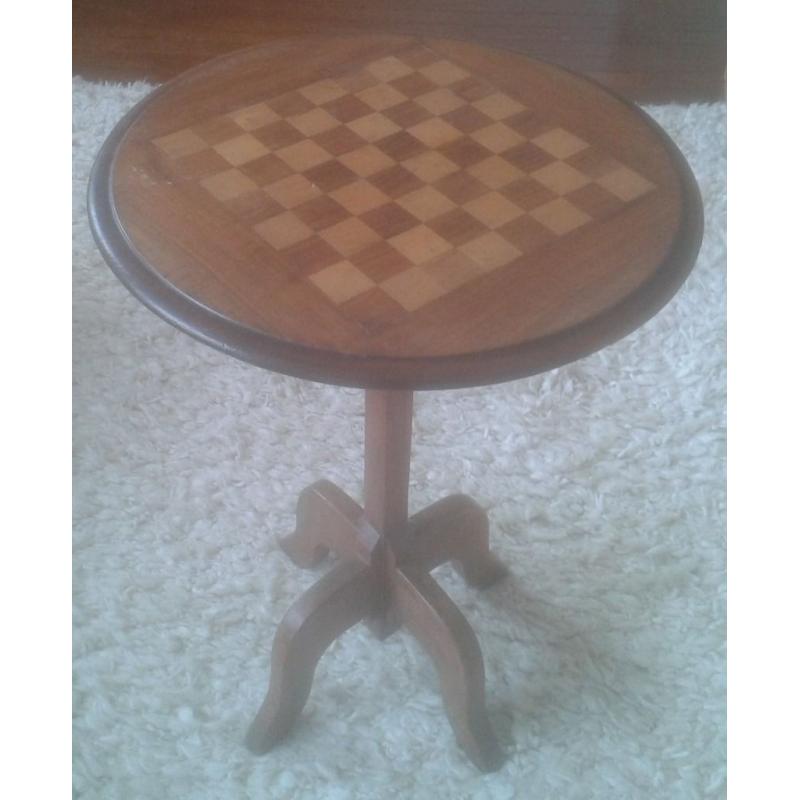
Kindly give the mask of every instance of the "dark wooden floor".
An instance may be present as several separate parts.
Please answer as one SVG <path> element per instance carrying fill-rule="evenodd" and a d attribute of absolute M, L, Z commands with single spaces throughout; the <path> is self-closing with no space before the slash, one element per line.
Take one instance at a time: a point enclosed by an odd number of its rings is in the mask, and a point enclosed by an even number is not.
<path fill-rule="evenodd" d="M 628 97 L 641 102 L 714 100 L 723 96 L 726 53 L 726 10 L 724 0 L 73 0 L 74 73 L 90 79 L 125 80 L 140 78 L 163 80 L 216 55 L 284 35 L 304 32 L 373 30 L 468 39 L 529 54 L 590 75 Z"/>

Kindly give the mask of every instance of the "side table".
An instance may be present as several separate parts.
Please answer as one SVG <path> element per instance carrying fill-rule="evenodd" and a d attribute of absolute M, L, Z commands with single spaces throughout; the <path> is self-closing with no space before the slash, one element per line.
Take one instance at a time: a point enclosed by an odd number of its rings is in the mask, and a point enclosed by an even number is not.
<path fill-rule="evenodd" d="M 482 385 L 527 376 L 580 358 L 627 334 L 657 312 L 679 288 L 694 263 L 702 236 L 702 209 L 695 180 L 677 148 L 647 116 L 595 84 L 551 65 L 462 42 L 363 35 L 290 38 L 235 53 L 195 68 L 153 92 L 118 124 L 98 154 L 89 189 L 89 215 L 98 247 L 120 280 L 152 311 L 201 341 L 252 364 L 303 378 L 366 389 L 365 507 L 325 480 L 304 489 L 298 501 L 296 529 L 280 541 L 285 552 L 301 567 L 315 566 L 331 551 L 336 565 L 286 612 L 273 644 L 269 690 L 246 738 L 253 752 L 265 752 L 287 735 L 308 697 L 317 661 L 335 638 L 362 620 L 382 639 L 402 626 L 418 639 L 436 663 L 447 713 L 459 743 L 480 770 L 495 770 L 503 759 L 485 712 L 483 660 L 475 634 L 462 614 L 428 572 L 451 559 L 474 587 L 490 586 L 507 572 L 490 550 L 488 516 L 469 496 L 452 495 L 409 517 L 408 497 L 413 391 Z"/>

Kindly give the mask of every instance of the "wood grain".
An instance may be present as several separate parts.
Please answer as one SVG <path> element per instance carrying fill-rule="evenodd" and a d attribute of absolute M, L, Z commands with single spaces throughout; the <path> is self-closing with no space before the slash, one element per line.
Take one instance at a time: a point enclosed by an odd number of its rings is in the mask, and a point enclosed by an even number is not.
<path fill-rule="evenodd" d="M 588 0 L 495 0 L 491 3 L 477 3 L 470 0 L 439 0 L 429 3 L 372 0 L 355 4 L 346 0 L 272 0 L 266 4 L 258 0 L 228 0 L 223 4 L 209 0 L 174 0 L 168 4 L 151 0 L 75 0 L 73 7 L 73 67 L 76 74 L 103 80 L 166 80 L 199 63 L 234 50 L 291 35 L 315 33 L 379 32 L 464 39 L 544 59 L 591 76 L 610 88 L 640 102 L 682 102 L 715 100 L 723 96 L 726 49 L 726 7 L 723 0 L 621 0 L 612 4 Z"/>
<path fill-rule="evenodd" d="M 539 62 L 459 42 L 368 36 L 290 40 L 242 52 L 196 69 L 151 96 L 117 128 L 98 159 L 89 196 L 94 232 L 112 267 L 141 299 L 186 331 L 245 360 L 305 377 L 377 388 L 419 388 L 476 384 L 528 374 L 587 353 L 626 333 L 657 310 L 679 286 L 693 263 L 702 230 L 702 216 L 693 176 L 670 141 L 645 116 L 585 80 Z"/>

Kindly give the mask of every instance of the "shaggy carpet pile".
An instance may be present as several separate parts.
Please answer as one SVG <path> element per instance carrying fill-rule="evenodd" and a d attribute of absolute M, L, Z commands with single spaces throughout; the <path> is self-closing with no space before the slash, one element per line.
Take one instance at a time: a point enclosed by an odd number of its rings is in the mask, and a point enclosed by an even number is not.
<path fill-rule="evenodd" d="M 434 668 L 412 638 L 402 630 L 380 645 L 362 625 L 351 630 L 324 655 L 308 705 L 292 739 L 264 757 L 251 756 L 242 737 L 266 690 L 272 637 L 286 607 L 321 574 L 295 568 L 276 546 L 276 535 L 292 530 L 295 499 L 304 486 L 324 476 L 361 499 L 363 393 L 306 382 L 250 367 L 195 342 L 146 310 L 112 275 L 95 248 L 86 222 L 85 189 L 92 160 L 110 127 L 151 87 L 94 84 L 77 80 L 74 86 L 74 787 L 80 798 L 296 798 L 300 800 L 419 798 L 610 800 L 721 798 L 725 787 L 725 562 L 724 551 L 725 365 L 725 105 L 647 108 L 677 141 L 697 174 L 705 203 L 707 230 L 697 268 L 671 304 L 636 333 L 590 357 L 540 376 L 491 387 L 417 394 L 411 489 L 412 511 L 456 490 L 470 493 L 490 511 L 495 552 L 513 568 L 510 579 L 484 593 L 465 587 L 449 565 L 434 574 L 472 622 L 484 651 L 490 714 L 509 759 L 501 772 L 480 775 L 457 747 L 443 711 Z"/>

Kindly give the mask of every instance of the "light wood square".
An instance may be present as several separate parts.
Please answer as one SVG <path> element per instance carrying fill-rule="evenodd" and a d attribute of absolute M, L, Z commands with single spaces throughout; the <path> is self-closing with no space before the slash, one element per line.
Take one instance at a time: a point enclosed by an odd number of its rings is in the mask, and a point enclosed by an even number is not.
<path fill-rule="evenodd" d="M 293 174 L 264 187 L 265 192 L 285 208 L 292 208 L 310 200 L 320 195 L 320 190 L 305 177 L 298 174 Z"/>
<path fill-rule="evenodd" d="M 357 252 L 372 243 L 380 239 L 377 233 L 358 218 L 351 217 L 321 232 L 320 236 L 324 239 L 341 254 L 346 257 Z"/>
<path fill-rule="evenodd" d="M 329 193 L 332 197 L 352 214 L 357 216 L 379 207 L 389 202 L 390 198 L 383 192 L 366 180 L 358 180 Z"/>
<path fill-rule="evenodd" d="M 442 115 L 450 112 L 464 105 L 465 101 L 448 88 L 439 88 L 415 98 L 416 103 L 431 113 L 437 115 Z"/>
<path fill-rule="evenodd" d="M 526 107 L 512 98 L 502 93 L 494 92 L 479 100 L 473 102 L 473 106 L 489 117 L 495 120 L 502 120 L 523 111 Z"/>
<path fill-rule="evenodd" d="M 400 78 L 415 71 L 395 56 L 387 56 L 371 63 L 366 68 L 370 73 L 382 81 L 387 82 Z"/>
<path fill-rule="evenodd" d="M 623 201 L 629 202 L 652 190 L 656 187 L 649 181 L 634 171 L 624 166 L 610 172 L 597 180 L 597 183 Z"/>
<path fill-rule="evenodd" d="M 330 102 L 339 98 L 346 94 L 345 90 L 340 87 L 335 81 L 328 79 L 324 79 L 300 89 L 299 92 L 309 100 L 317 105 L 321 105 Z"/>
<path fill-rule="evenodd" d="M 396 301 L 407 311 L 411 312 L 416 310 L 445 294 L 446 290 L 438 283 L 422 268 L 415 266 L 403 271 L 384 281 L 380 285 L 382 290 Z"/>
<path fill-rule="evenodd" d="M 228 115 L 239 127 L 247 131 L 250 131 L 264 126 L 279 119 L 278 115 L 265 103 L 257 103 L 230 113 Z"/>
<path fill-rule="evenodd" d="M 561 128 L 556 128 L 537 137 L 532 140 L 537 146 L 559 159 L 564 159 L 581 151 L 588 147 L 588 143 L 576 136 Z"/>
<path fill-rule="evenodd" d="M 288 122 L 300 131 L 305 135 L 311 137 L 329 130 L 336 127 L 340 124 L 338 120 L 322 108 L 316 108 L 296 116 L 288 118 Z"/>
<path fill-rule="evenodd" d="M 366 141 L 371 142 L 377 141 L 401 130 L 399 126 L 378 111 L 368 115 L 347 124 L 350 129 Z"/>
<path fill-rule="evenodd" d="M 312 235 L 313 231 L 291 212 L 287 211 L 264 221 L 254 226 L 255 232 L 276 249 L 284 249 L 305 239 Z"/>
<path fill-rule="evenodd" d="M 194 154 L 208 148 L 208 144 L 197 134 L 188 128 L 153 140 L 154 144 L 165 153 L 172 158 L 179 158 Z"/>
<path fill-rule="evenodd" d="M 403 166 L 421 180 L 427 183 L 432 183 L 458 170 L 457 165 L 436 151 L 426 151 L 403 162 Z"/>
<path fill-rule="evenodd" d="M 396 202 L 414 216 L 424 222 L 445 213 L 454 208 L 455 204 L 444 195 L 429 185 L 427 185 L 400 198 Z"/>
<path fill-rule="evenodd" d="M 489 228 L 495 229 L 520 216 L 525 212 L 498 192 L 493 191 L 471 201 L 463 206 L 465 210 Z"/>
<path fill-rule="evenodd" d="M 500 156 L 495 155 L 481 161 L 469 167 L 467 171 L 489 188 L 494 189 L 500 188 L 523 176 L 524 173 Z"/>
<path fill-rule="evenodd" d="M 470 76 L 467 72 L 456 65 L 446 60 L 440 60 L 427 66 L 420 68 L 419 72 L 433 82 L 440 86 L 445 86 L 456 82 Z"/>
<path fill-rule="evenodd" d="M 377 84 L 361 91 L 357 93 L 357 97 L 373 109 L 379 111 L 395 106 L 406 101 L 406 97 L 393 87 L 385 84 Z"/>
<path fill-rule="evenodd" d="M 223 201 L 234 198 L 259 188 L 256 183 L 236 169 L 231 169 L 224 172 L 218 173 L 202 180 L 201 185 L 216 198 Z"/>
<path fill-rule="evenodd" d="M 343 155 L 339 157 L 339 161 L 361 177 L 366 177 L 391 166 L 395 163 L 391 158 L 373 145 L 366 145 Z"/>
<path fill-rule="evenodd" d="M 447 292 L 454 290 L 483 274 L 483 270 L 464 253 L 456 250 L 420 267 Z"/>
<path fill-rule="evenodd" d="M 212 149 L 207 148 L 199 152 L 178 159 L 170 164 L 169 170 L 170 176 L 183 180 L 199 180 L 217 173 L 226 171 L 231 167 L 221 156 Z M 240 166 L 237 168 L 258 183 L 258 179 L 249 173 L 249 168 L 263 159 Z M 263 158 L 270 158 L 269 154 Z"/>
<path fill-rule="evenodd" d="M 260 141 L 250 134 L 243 134 L 220 143 L 214 146 L 214 150 L 233 166 L 237 166 L 254 160 L 268 153 L 268 150 Z"/>
<path fill-rule="evenodd" d="M 276 151 L 276 155 L 280 157 L 285 163 L 293 169 L 298 172 L 306 170 L 325 162 L 331 158 L 330 154 L 314 142 L 310 140 L 304 140 Z"/>
<path fill-rule="evenodd" d="M 432 148 L 436 148 L 455 140 L 461 137 L 461 132 L 450 124 L 438 117 L 436 117 L 423 121 L 409 128 L 408 132 L 427 146 Z"/>
<path fill-rule="evenodd" d="M 562 161 L 556 161 L 531 173 L 531 177 L 552 191 L 560 195 L 567 194 L 589 183 L 590 179 L 581 172 Z"/>
<path fill-rule="evenodd" d="M 195 133 L 209 145 L 214 145 L 237 136 L 241 134 L 241 128 L 231 119 L 225 115 L 215 115 L 193 124 L 191 130 Z"/>
<path fill-rule="evenodd" d="M 540 206 L 530 212 L 532 217 L 552 232 L 558 235 L 566 234 L 590 222 L 592 218 L 586 213 L 564 198 L 559 198 Z"/>
<path fill-rule="evenodd" d="M 374 287 L 375 283 L 352 264 L 347 261 L 341 261 L 309 276 L 311 281 L 332 301 L 338 305 L 345 302 Z"/>
<path fill-rule="evenodd" d="M 419 225 L 389 239 L 389 243 L 410 261 L 415 264 L 423 263 L 439 256 L 451 249 L 451 245 L 426 225 Z"/>
<path fill-rule="evenodd" d="M 523 253 L 507 240 L 495 232 L 489 232 L 461 246 L 459 250 L 464 253 L 484 272 L 488 272 L 506 265 L 521 255 Z"/>
<path fill-rule="evenodd" d="M 527 140 L 502 122 L 496 122 L 494 124 L 472 133 L 472 138 L 494 153 L 500 153 L 524 142 Z"/>

